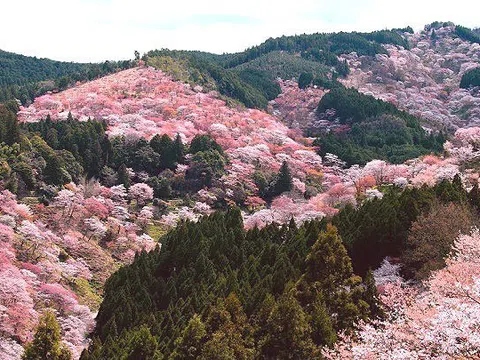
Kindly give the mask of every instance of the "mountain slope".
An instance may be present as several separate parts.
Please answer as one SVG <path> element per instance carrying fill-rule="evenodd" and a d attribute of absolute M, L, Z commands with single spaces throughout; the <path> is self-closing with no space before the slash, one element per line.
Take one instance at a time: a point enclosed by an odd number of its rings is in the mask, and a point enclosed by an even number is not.
<path fill-rule="evenodd" d="M 448 23 L 444 25 L 427 26 L 425 31 L 418 33 L 405 35 L 410 43 L 409 50 L 390 45 L 384 45 L 389 54 L 379 54 L 374 58 L 355 54 L 343 55 L 342 58 L 348 61 L 351 72 L 347 79 L 342 81 L 345 85 L 354 87 L 363 92 L 391 102 L 414 115 L 429 120 L 434 127 L 440 128 L 444 127 L 451 128 L 470 126 L 478 126 L 480 122 L 480 97 L 477 91 L 459 88 L 461 77 L 467 71 L 480 66 L 480 44 L 464 40 L 457 36 L 455 30 L 455 25 Z"/>
<path fill-rule="evenodd" d="M 106 61 L 103 63 L 86 63 L 64 62 L 42 58 L 30 57 L 0 50 L 0 102 L 16 99 L 23 104 L 30 103 L 36 97 L 53 90 L 62 90 L 74 84 L 79 81 L 91 80 L 107 74 L 115 72 L 121 69 L 126 69 L 131 67 L 134 63 L 130 60 L 120 61 Z"/>
<path fill-rule="evenodd" d="M 309 345 L 310 325 L 331 334 L 329 338 L 315 337 L 319 343 L 333 341 L 328 319 L 338 300 L 319 297 L 313 309 L 300 292 L 298 300 L 279 295 L 304 273 L 305 257 L 328 221 L 335 222 L 344 245 L 331 232 L 328 238 L 340 249 L 337 255 L 347 251 L 356 272 L 362 275 L 370 268 L 377 268 L 385 255 L 398 256 L 407 239 L 410 224 L 431 201 L 467 201 L 478 207 L 480 128 L 459 129 L 445 145 L 442 156 L 427 155 L 394 165 L 378 159 L 349 167 L 332 153 L 320 157 L 309 139 L 300 132 L 312 124 L 340 135 L 351 129 L 335 119 L 319 119 L 315 109 L 330 90 L 317 87 L 299 88 L 294 80 L 279 80 L 282 92 L 268 107 L 272 114 L 242 106 L 208 87 L 213 76 L 207 77 L 203 87 L 185 79 L 143 65 L 41 97 L 19 111 L 21 139 L 0 149 L 0 185 L 18 191 L 4 180 L 27 171 L 39 181 L 39 192 L 23 199 L 2 188 L 0 201 L 0 358 L 19 360 L 23 344 L 31 339 L 39 314 L 44 308 L 56 309 L 64 340 L 77 358 L 86 344 L 85 332 L 91 330 L 106 278 L 120 265 L 136 262 L 111 278 L 95 334 L 104 342 L 93 340 L 92 357 L 111 358 L 121 352 L 132 358 L 145 359 L 152 349 L 182 350 L 176 343 L 194 311 L 202 312 L 192 319 L 195 330 L 209 325 L 210 337 L 201 337 L 199 341 L 229 347 L 248 355 L 253 353 L 249 325 L 237 322 L 247 315 L 254 324 L 266 324 L 266 333 L 254 334 L 266 353 L 273 349 L 290 352 L 291 347 L 276 344 L 278 324 L 291 330 L 291 317 L 299 321 L 302 341 L 292 341 L 292 345 Z M 392 93 L 388 100 L 413 113 L 427 109 L 427 101 L 415 102 L 415 94 L 426 90 L 422 82 L 404 97 L 392 89 L 399 84 L 381 72 L 383 62 L 394 61 L 416 69 L 409 82 L 440 63 L 427 59 L 443 56 L 460 68 L 476 57 L 472 45 L 456 38 L 453 29 L 444 35 L 438 26 L 437 44 L 456 44 L 423 53 L 424 62 L 413 57 L 421 41 L 411 51 L 380 43 L 405 44 L 389 32 L 376 32 L 377 42 L 364 33 L 355 35 L 352 47 L 349 35 L 340 35 L 340 41 L 328 43 L 328 52 L 348 61 L 354 72 L 343 81 L 364 91 L 375 72 L 379 95 Z M 53 167 L 35 148 L 66 155 L 62 144 L 72 142 L 70 149 L 78 157 L 96 161 L 95 147 L 76 144 L 97 142 L 87 131 L 76 134 L 71 122 L 99 119 L 92 128 L 99 127 L 108 134 L 104 156 L 116 157 L 114 162 L 99 163 L 100 182 L 79 180 L 87 171 L 76 175 L 81 184 L 43 181 L 42 172 Z M 231 68 L 224 68 L 234 57 L 194 53 L 220 67 L 220 80 L 255 64 L 257 71 L 277 71 L 283 60 L 292 65 L 315 62 L 301 57 L 295 44 L 290 50 L 274 50 Z M 354 289 L 354 299 L 343 308 L 355 319 L 367 308 L 360 298 L 364 287 L 355 276 L 333 288 L 338 291 Z M 188 190 L 186 178 L 204 178 L 215 165 L 221 167 L 212 181 Z M 171 144 L 179 144 L 181 162 L 165 167 L 159 165 L 171 150 Z M 216 214 L 195 224 L 202 216 L 234 206 L 241 208 L 230 216 Z M 281 191 L 265 197 L 266 190 L 281 179 L 287 184 Z M 262 318 L 251 317 L 251 311 L 266 299 Z M 233 291 L 239 295 L 241 305 L 231 296 L 227 305 L 221 299 Z M 217 314 L 223 320 L 222 332 L 213 331 Z M 320 245 L 319 258 L 331 250 L 327 241 Z M 344 51 L 359 50 L 366 46 L 363 55 L 341 55 Z M 473 120 L 477 106 L 474 101 L 466 116 Z M 165 237 L 159 235 L 180 223 L 179 228 Z M 207 305 L 213 305 L 218 298 L 218 307 L 208 315 Z M 332 73 L 332 68 L 319 60 L 320 68 Z M 401 57 L 412 56 L 413 64 L 402 63 Z M 451 83 L 459 81 L 459 74 L 452 70 Z M 185 67 L 170 62 L 184 76 Z M 18 166 L 11 158 L 33 164 Z M 475 98 L 474 90 L 460 93 Z M 66 169 L 53 166 L 56 175 Z M 265 296 L 267 291 L 276 295 L 275 300 Z M 317 317 L 326 321 L 307 324 Z M 427 34 L 404 35 L 413 39 Z M 166 248 L 151 251 L 158 243 Z M 150 313 L 152 302 L 159 311 Z M 383 88 L 382 75 L 390 85 Z M 185 189 L 176 193 L 169 186 Z M 367 114 L 357 120 L 367 123 Z M 143 249 L 151 253 L 134 255 Z M 272 90 L 265 82 L 264 92 Z M 430 75 L 433 88 L 438 85 Z M 438 109 L 445 105 L 438 99 Z M 192 350 L 188 342 L 183 349 Z"/>
<path fill-rule="evenodd" d="M 42 58 L 30 57 L 0 50 L 0 86 L 11 85 L 21 85 L 26 83 L 59 78 L 63 76 L 88 71 L 90 64 L 86 64 L 70 62 L 63 62 Z"/>

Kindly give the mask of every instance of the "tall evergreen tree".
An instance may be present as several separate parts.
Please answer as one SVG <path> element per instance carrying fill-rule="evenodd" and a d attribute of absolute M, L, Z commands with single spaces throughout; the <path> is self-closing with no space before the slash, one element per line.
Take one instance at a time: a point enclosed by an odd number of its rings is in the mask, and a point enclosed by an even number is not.
<path fill-rule="evenodd" d="M 206 328 L 199 315 L 195 314 L 190 320 L 187 326 L 183 331 L 181 336 L 175 340 L 175 349 L 169 359 L 172 360 L 195 360 L 199 358 L 207 335 Z"/>
<path fill-rule="evenodd" d="M 61 342 L 61 338 L 60 327 L 52 311 L 47 311 L 41 318 L 32 342 L 26 345 L 24 354 L 22 356 L 22 360 L 71 360 L 71 354 L 67 347 Z"/>
<path fill-rule="evenodd" d="M 181 138 L 179 134 L 177 134 L 174 140 L 172 154 L 173 152 L 173 157 L 174 159 L 177 164 L 183 164 L 185 160 L 185 154 L 184 156 L 185 150 L 184 145 Z"/>
<path fill-rule="evenodd" d="M 273 308 L 267 320 L 266 327 L 266 333 L 260 341 L 260 351 L 262 359 L 313 359 L 319 356 L 318 351 L 311 338 L 312 330 L 307 316 L 291 291 L 286 291 L 280 298 Z"/>
<path fill-rule="evenodd" d="M 284 161 L 280 169 L 278 176 L 278 178 L 275 185 L 275 193 L 280 194 L 284 192 L 292 190 L 293 184 L 292 180 L 292 176 L 287 162 L 285 161 Z"/>
<path fill-rule="evenodd" d="M 117 175 L 119 184 L 123 184 L 127 190 L 130 186 L 130 178 L 129 173 L 125 164 L 121 164 L 119 168 L 118 167 Z"/>

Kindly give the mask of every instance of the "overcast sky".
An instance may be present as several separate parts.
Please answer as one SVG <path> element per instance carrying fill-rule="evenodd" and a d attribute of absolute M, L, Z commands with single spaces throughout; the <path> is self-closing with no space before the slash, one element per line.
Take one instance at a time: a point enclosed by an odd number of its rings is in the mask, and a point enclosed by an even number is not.
<path fill-rule="evenodd" d="M 416 30 L 435 20 L 450 21 L 470 27 L 480 27 L 480 0 L 320 0 L 278 0 L 274 1 L 252 0 L 30 0 L 2 0 L 0 7 L 2 18 L 0 22 L 0 49 L 33 56 L 69 61 L 102 61 L 108 59 L 132 59 L 134 50 L 142 52 L 160 48 L 201 50 L 219 53 L 240 51 L 250 46 L 256 45 L 271 37 L 304 33 L 359 30 L 367 31 L 411 25 Z"/>

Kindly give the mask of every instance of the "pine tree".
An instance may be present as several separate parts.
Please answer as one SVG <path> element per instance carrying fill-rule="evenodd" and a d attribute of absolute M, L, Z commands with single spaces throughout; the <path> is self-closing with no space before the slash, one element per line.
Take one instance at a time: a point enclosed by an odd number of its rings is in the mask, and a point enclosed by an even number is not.
<path fill-rule="evenodd" d="M 67 360 L 71 359 L 71 352 L 61 342 L 60 327 L 52 311 L 47 311 L 43 317 L 41 318 L 32 342 L 25 347 L 25 351 L 22 356 L 22 360 Z"/>
<path fill-rule="evenodd" d="M 178 164 L 183 164 L 185 161 L 184 154 L 185 150 L 181 138 L 179 134 L 177 134 L 174 141 L 173 146 L 173 150 L 172 150 L 174 162 Z"/>
<path fill-rule="evenodd" d="M 205 360 L 238 359 L 242 360 L 253 359 L 255 354 L 252 334 L 253 330 L 249 324 L 242 306 L 236 295 L 232 293 L 224 300 L 219 301 L 215 306 L 210 309 L 206 323 L 206 328 L 209 335 L 207 340 L 202 349 L 202 353 L 200 359 Z"/>
<path fill-rule="evenodd" d="M 130 186 L 130 180 L 129 173 L 125 164 L 121 164 L 119 168 L 118 167 L 117 175 L 119 184 L 123 184 L 127 190 Z"/>
<path fill-rule="evenodd" d="M 194 360 L 199 358 L 207 334 L 205 326 L 199 315 L 195 314 L 190 320 L 187 326 L 183 331 L 181 336 L 175 340 L 175 349 L 169 359 L 172 360 Z"/>
<path fill-rule="evenodd" d="M 333 324 L 334 330 L 350 329 L 356 320 L 367 317 L 369 307 L 364 299 L 364 287 L 359 276 L 354 276 L 351 261 L 344 246 L 335 226 L 328 224 L 325 232 L 320 234 L 305 262 L 305 272 L 297 283 L 296 288 L 296 296 L 309 314 L 315 313 L 313 306 L 316 302 L 319 307 L 319 298 L 325 304 L 329 314 L 336 314 Z"/>
<path fill-rule="evenodd" d="M 48 184 L 63 185 L 65 181 L 65 173 L 62 167 L 62 164 L 58 156 L 53 154 L 46 159 L 46 166 L 44 170 L 44 175 Z"/>
<path fill-rule="evenodd" d="M 165 134 L 161 136 L 157 134 L 150 140 L 150 145 L 154 151 L 160 155 L 160 167 L 163 169 L 174 169 L 176 160 L 174 152 L 174 143 L 169 136 Z"/>
<path fill-rule="evenodd" d="M 293 185 L 292 180 L 292 176 L 290 170 L 286 161 L 284 161 L 280 169 L 278 177 L 275 186 L 276 194 L 280 194 L 284 192 L 289 191 L 292 189 Z"/>
<path fill-rule="evenodd" d="M 311 284 L 319 282 L 324 291 L 334 290 L 338 285 L 343 284 L 353 275 L 353 271 L 350 259 L 339 235 L 336 227 L 332 225 L 328 225 L 326 231 L 321 233 L 318 239 L 306 259 L 306 265 L 305 280 Z"/>
<path fill-rule="evenodd" d="M 307 316 L 291 291 L 286 291 L 280 298 L 273 308 L 266 323 L 266 333 L 260 341 L 260 350 L 262 358 L 267 359 L 312 359 L 319 355 L 318 351 L 311 338 L 312 330 Z"/>
<path fill-rule="evenodd" d="M 145 360 L 160 360 L 161 358 L 160 353 L 157 351 L 158 347 L 158 343 L 155 337 L 151 333 L 148 327 L 142 326 L 137 330 L 133 331 L 129 336 L 129 342 L 127 346 L 124 346 L 124 348 L 128 349 L 128 357 L 126 357 L 126 360 L 136 360 L 140 359 Z"/>
<path fill-rule="evenodd" d="M 336 333 L 330 316 L 327 308 L 320 293 L 318 293 L 314 303 L 312 304 L 310 318 L 311 316 L 312 332 L 312 338 L 315 344 L 321 346 L 325 345 L 330 346 L 334 344 L 336 340 Z"/>

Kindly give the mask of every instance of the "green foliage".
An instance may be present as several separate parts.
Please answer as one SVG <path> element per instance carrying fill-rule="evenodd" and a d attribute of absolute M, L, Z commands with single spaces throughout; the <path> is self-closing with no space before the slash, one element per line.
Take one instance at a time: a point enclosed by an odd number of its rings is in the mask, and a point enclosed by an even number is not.
<path fill-rule="evenodd" d="M 139 327 L 146 326 L 159 345 L 156 350 L 167 358 L 232 359 L 316 358 L 319 346 L 334 344 L 337 331 L 351 331 L 355 322 L 383 316 L 370 269 L 377 268 L 386 256 L 408 256 L 408 240 L 412 225 L 424 214 L 428 214 L 436 202 L 462 204 L 478 197 L 473 193 L 467 193 L 456 178 L 453 182 L 444 182 L 432 188 L 425 187 L 401 190 L 395 187 L 387 188 L 383 198 L 366 201 L 360 208 L 346 207 L 330 220 L 335 226 L 328 225 L 326 220 L 309 222 L 298 228 L 293 222 L 285 226 L 269 225 L 262 229 L 244 230 L 241 216 L 238 210 L 212 214 L 196 223 L 182 222 L 161 239 L 162 247 L 151 252 L 139 254 L 132 265 L 121 268 L 107 281 L 104 300 L 100 308 L 94 338 L 99 337 L 85 354 L 87 360 L 100 359 L 119 350 L 116 344 L 127 341 Z M 367 274 L 364 281 L 354 274 Z"/>
<path fill-rule="evenodd" d="M 348 88 L 338 83 L 338 85 L 331 89 L 332 90 L 323 96 L 317 108 L 317 112 L 320 114 L 329 109 L 335 109 L 336 115 L 342 124 L 351 124 L 363 121 L 364 119 L 384 114 L 398 115 L 403 113 L 392 104 L 376 99 L 372 96 L 363 94 L 352 88 Z"/>
<path fill-rule="evenodd" d="M 163 49 L 148 52 L 148 64 L 156 67 L 170 74 L 176 79 L 182 81 L 201 85 L 207 88 L 217 90 L 223 95 L 238 100 L 246 106 L 252 108 L 266 108 L 268 102 L 267 97 L 271 95 L 270 88 L 274 86 L 272 79 L 269 87 L 264 83 L 268 81 L 264 75 L 262 78 L 262 83 L 258 85 L 251 79 L 244 81 L 238 72 L 224 68 L 216 62 L 212 61 L 205 56 L 199 56 L 197 53 L 184 51 L 174 51 Z M 268 90 L 268 94 L 262 92 Z M 253 87 L 250 83 L 254 83 Z"/>
<path fill-rule="evenodd" d="M 179 163 L 184 163 L 184 146 L 179 135 L 173 140 L 167 135 L 155 135 L 149 142 L 144 139 L 133 140 L 122 137 L 113 138 L 111 143 L 112 153 L 110 163 L 111 167 L 118 169 L 122 164 L 138 172 L 142 171 L 154 176 L 158 175 L 160 171 L 167 169 L 174 170 Z"/>
<path fill-rule="evenodd" d="M 381 44 L 390 44 L 404 47 L 404 48 L 408 49 L 409 47 L 407 39 L 403 37 L 400 33 L 406 32 L 413 33 L 413 29 L 410 27 L 406 27 L 408 28 L 402 29 L 384 30 L 376 31 L 369 33 L 363 33 L 362 36 L 371 41 L 374 41 Z"/>
<path fill-rule="evenodd" d="M 279 195 L 285 192 L 291 191 L 293 186 L 292 177 L 290 170 L 286 161 L 284 161 L 280 169 L 278 174 L 272 179 L 268 185 L 266 184 L 266 180 L 262 179 L 262 175 L 257 174 L 255 180 L 259 187 L 262 197 L 266 199 L 266 200 L 270 200 Z M 262 182 L 265 181 L 265 183 Z"/>
<path fill-rule="evenodd" d="M 252 335 L 253 331 L 243 310 L 242 305 L 234 293 L 232 293 L 224 300 L 219 300 L 216 305 L 210 308 L 207 315 L 206 322 L 207 335 L 199 359 L 206 360 L 219 360 L 236 359 L 243 360 L 254 359 L 255 349 Z"/>
<path fill-rule="evenodd" d="M 460 84 L 460 87 L 466 89 L 473 87 L 480 86 L 480 67 L 477 67 L 463 74 Z"/>
<path fill-rule="evenodd" d="M 0 86 L 10 85 L 15 84 L 19 85 L 30 82 L 34 82 L 43 80 L 59 78 L 66 75 L 82 72 L 87 70 L 90 65 L 70 62 L 62 62 L 45 59 L 39 59 L 35 57 L 30 57 L 7 52 L 0 50 Z"/>
<path fill-rule="evenodd" d="M 371 33 L 344 33 L 344 32 L 328 34 L 317 33 L 308 35 L 306 34 L 291 36 L 284 36 L 277 38 L 271 38 L 259 45 L 246 50 L 243 52 L 231 55 L 225 62 L 227 67 L 234 67 L 249 62 L 273 51 L 285 51 L 291 53 L 297 53 L 308 52 L 317 50 L 322 54 L 319 56 L 308 54 L 306 58 L 313 58 L 330 66 L 335 66 L 337 63 L 331 53 L 337 54 L 348 53 L 354 51 L 361 55 L 373 55 L 387 52 L 380 44 L 390 44 L 407 46 L 407 42 L 398 32 L 394 31 L 383 30 Z"/>
<path fill-rule="evenodd" d="M 239 65 L 233 68 L 241 72 L 248 69 L 262 71 L 274 78 L 279 77 L 283 79 L 287 79 L 298 78 L 301 73 L 308 72 L 320 77 L 326 77 L 326 74 L 330 71 L 328 67 L 322 63 L 305 57 L 300 57 L 286 52 L 276 51 L 272 51 L 250 61 Z M 332 56 L 337 59 L 335 55 Z"/>
<path fill-rule="evenodd" d="M 333 87 L 331 91 L 324 96 L 318 106 L 317 111 L 319 115 L 330 109 L 335 109 L 335 118 L 339 119 L 341 123 L 351 126 L 350 130 L 321 134 L 315 142 L 319 149 L 319 154 L 334 153 L 349 164 L 363 164 L 374 159 L 383 159 L 395 163 L 401 163 L 408 159 L 433 152 L 441 152 L 445 138 L 442 133 L 436 134 L 429 134 L 421 127 L 419 119 L 398 109 L 393 105 L 363 94 L 354 89 L 347 88 L 339 84 Z"/>
<path fill-rule="evenodd" d="M 106 282 L 105 297 L 100 309 L 94 336 L 99 338 L 84 355 L 84 359 L 94 360 L 116 351 L 118 342 L 129 338 L 138 327 L 147 326 L 159 344 L 158 350 L 168 359 L 251 359 L 261 355 L 268 359 L 280 358 L 292 350 L 293 358 L 309 358 L 318 351 L 317 345 L 334 343 L 336 329 L 345 329 L 351 326 L 352 319 L 368 312 L 368 305 L 360 278 L 352 276 L 350 263 L 338 237 L 320 236 L 322 225 L 316 221 L 297 228 L 294 223 L 287 226 L 270 225 L 261 230 L 244 231 L 241 215 L 237 209 L 223 213 L 216 213 L 195 223 L 183 222 L 161 239 L 162 247 L 149 253 L 139 254 L 133 264 L 122 268 Z M 303 275 L 314 261 L 320 261 L 330 254 L 333 259 L 320 282 L 315 283 L 311 275 Z M 298 301 L 294 285 L 301 277 L 307 279 L 308 288 L 316 291 L 311 301 Z M 322 297 L 322 288 L 335 290 L 336 294 L 342 293 L 341 300 Z M 320 241 L 322 245 L 317 245 L 315 253 L 306 261 L 310 244 Z M 341 313 L 340 318 L 331 316 L 335 313 Z M 331 247 L 331 252 L 321 253 Z"/>
<path fill-rule="evenodd" d="M 223 155 L 223 151 L 220 145 L 209 135 L 195 135 L 190 144 L 189 149 L 189 154 L 195 154 L 199 152 L 206 151 L 216 151 Z"/>
<path fill-rule="evenodd" d="M 227 164 L 227 160 L 222 151 L 221 153 L 217 150 L 208 150 L 204 151 L 200 151 L 195 153 L 190 160 L 189 167 L 186 172 L 185 177 L 187 181 L 187 188 L 194 190 L 199 190 L 206 186 L 210 187 L 215 179 L 219 178 L 224 173 L 224 169 Z"/>
<path fill-rule="evenodd" d="M 385 194 L 382 199 L 375 199 L 367 201 L 358 209 L 348 206 L 332 218 L 332 223 L 336 226 L 351 259 L 355 273 L 362 275 L 370 269 L 376 269 L 386 256 L 399 257 L 405 252 L 410 228 L 420 215 L 427 213 L 436 202 L 449 203 L 447 202 L 462 203 L 466 201 L 467 192 L 460 186 L 456 185 L 452 182 L 445 181 L 431 188 L 426 187 L 401 190 L 393 186 Z"/>
<path fill-rule="evenodd" d="M 174 79 L 203 86 L 208 89 L 218 90 L 222 95 L 238 100 L 247 107 L 266 108 L 268 101 L 273 99 L 279 94 L 280 90 L 274 79 L 278 77 L 285 79 L 297 78 L 303 73 L 311 74 L 321 82 L 328 84 L 328 75 L 333 70 L 333 76 L 346 76 L 350 72 L 347 63 L 338 60 L 337 55 L 354 51 L 361 55 L 372 55 L 388 53 L 380 44 L 392 44 L 408 47 L 407 41 L 396 31 L 383 30 L 371 33 L 342 33 L 287 36 L 268 40 L 260 45 L 235 54 L 217 55 L 200 52 L 185 51 L 155 50 L 148 53 L 148 64 L 161 69 L 171 75 Z"/>
<path fill-rule="evenodd" d="M 0 143 L 3 142 L 8 145 L 12 145 L 20 141 L 20 131 L 16 113 L 19 109 L 17 104 L 13 101 L 9 101 L 3 105 L 0 103 Z"/>
<path fill-rule="evenodd" d="M 188 323 L 181 336 L 175 340 L 175 349 L 169 358 L 172 360 L 195 360 L 199 358 L 207 335 L 206 327 L 199 315 L 195 314 Z"/>
<path fill-rule="evenodd" d="M 312 340 L 312 328 L 303 309 L 291 292 L 287 292 L 277 301 L 268 317 L 266 324 L 266 334 L 260 341 L 260 353 L 262 359 L 311 359 L 319 357 L 319 352 Z"/>
<path fill-rule="evenodd" d="M 22 356 L 22 360 L 43 360 L 47 359 L 52 360 L 67 360 L 71 359 L 71 354 L 67 347 L 61 342 L 61 338 L 60 327 L 53 312 L 47 311 L 41 318 L 32 342 L 26 345 L 24 354 Z"/>
<path fill-rule="evenodd" d="M 480 44 L 480 35 L 479 35 L 470 29 L 466 27 L 458 25 L 455 28 L 455 32 L 457 36 L 464 40 Z"/>
<path fill-rule="evenodd" d="M 313 74 L 309 73 L 301 73 L 298 79 L 298 85 L 300 89 L 304 89 L 311 85 L 311 84 L 313 80 Z"/>
<path fill-rule="evenodd" d="M 24 104 L 32 101 L 34 98 L 54 89 L 62 90 L 78 81 L 91 80 L 120 70 L 129 68 L 133 66 L 133 62 L 127 60 L 118 62 L 106 61 L 102 63 L 80 63 L 55 61 L 48 59 L 24 56 L 0 50 L 0 102 L 9 100 L 18 99 Z"/>
<path fill-rule="evenodd" d="M 451 251 L 452 245 L 458 234 L 468 233 L 472 227 L 478 223 L 470 208 L 464 204 L 434 204 L 428 213 L 422 215 L 413 223 L 408 235 L 406 247 L 402 260 L 403 265 L 402 270 L 409 278 L 424 279 L 428 277 L 433 270 L 437 270 L 445 266 L 445 259 Z"/>
<path fill-rule="evenodd" d="M 173 154 L 173 141 L 169 136 L 165 134 L 161 136 L 157 133 L 150 141 L 149 145 L 156 153 L 160 155 L 160 165 L 164 168 L 175 169 L 175 160 Z"/>
<path fill-rule="evenodd" d="M 106 127 L 106 123 L 91 120 L 82 122 L 73 119 L 69 113 L 69 120 L 54 122 L 47 117 L 46 121 L 41 121 L 33 123 L 27 123 L 23 125 L 24 129 L 31 133 L 36 133 L 44 139 L 49 146 L 55 150 L 66 150 L 71 153 L 85 171 L 88 177 L 99 177 L 102 169 L 106 165 L 109 158 L 112 154 L 111 144 L 105 133 Z"/>
<path fill-rule="evenodd" d="M 250 85 L 260 90 L 263 95 L 268 100 L 273 100 L 281 93 L 281 89 L 279 85 L 275 80 L 273 76 L 266 71 L 256 69 L 246 68 L 238 72 L 238 73 L 241 80 Z"/>
<path fill-rule="evenodd" d="M 369 314 L 369 306 L 367 302 L 365 288 L 359 277 L 354 276 L 351 261 L 335 227 L 328 224 L 325 232 L 320 234 L 306 259 L 306 267 L 305 272 L 297 285 L 297 297 L 302 305 L 309 311 L 315 312 L 323 316 L 326 311 L 337 314 L 334 320 L 323 319 L 322 323 L 317 323 L 316 326 L 320 328 L 326 338 L 320 337 L 317 340 L 319 344 L 331 343 L 333 330 L 329 329 L 328 325 L 337 330 L 352 329 L 354 323 L 361 319 L 367 319 Z M 368 302 L 375 302 L 372 297 Z"/>

